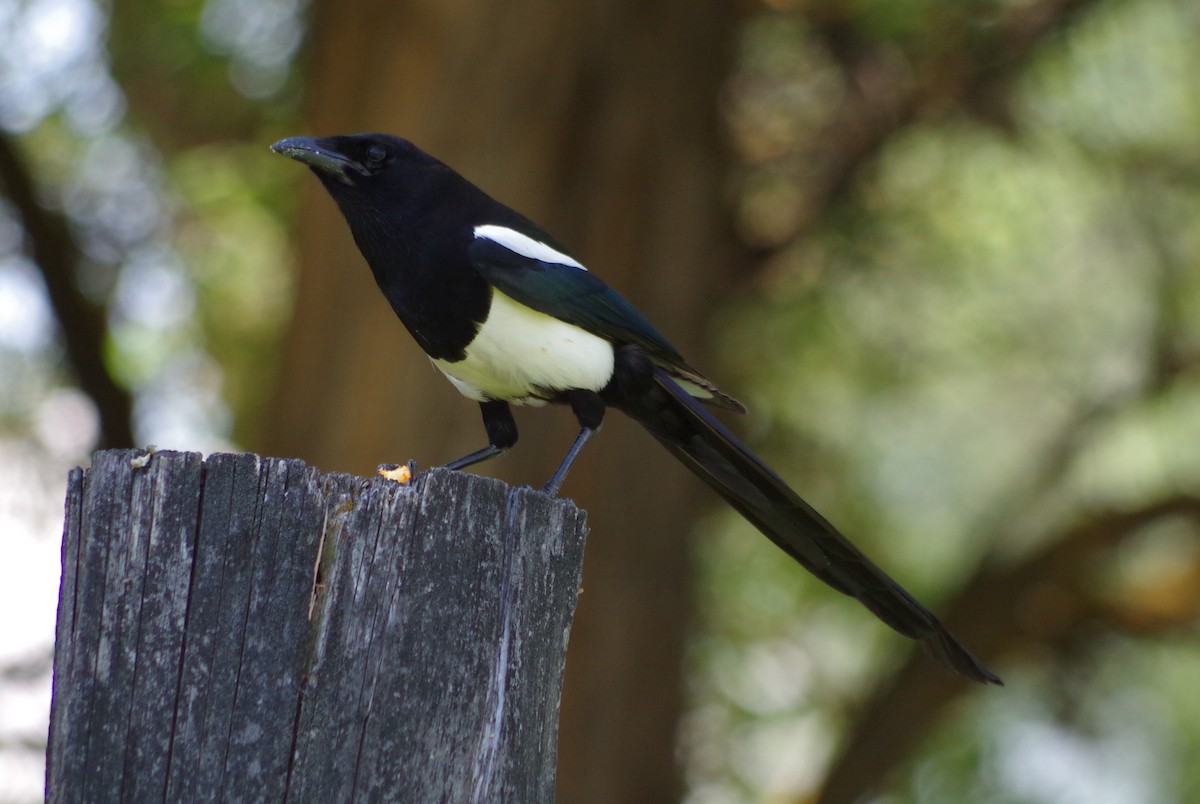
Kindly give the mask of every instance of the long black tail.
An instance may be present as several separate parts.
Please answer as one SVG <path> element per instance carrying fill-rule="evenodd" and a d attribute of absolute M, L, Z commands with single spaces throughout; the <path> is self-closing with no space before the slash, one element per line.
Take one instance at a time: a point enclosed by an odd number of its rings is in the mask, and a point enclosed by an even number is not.
<path fill-rule="evenodd" d="M 981 682 L 1002 684 L 1001 680 L 966 650 L 931 613 L 870 560 L 792 490 L 788 485 L 666 374 L 657 369 L 655 380 L 664 394 L 654 393 L 656 402 L 629 412 L 678 458 L 720 494 L 751 523 L 817 577 L 839 591 L 859 600 L 886 624 L 905 636 L 919 640 L 931 656 L 966 676 Z"/>

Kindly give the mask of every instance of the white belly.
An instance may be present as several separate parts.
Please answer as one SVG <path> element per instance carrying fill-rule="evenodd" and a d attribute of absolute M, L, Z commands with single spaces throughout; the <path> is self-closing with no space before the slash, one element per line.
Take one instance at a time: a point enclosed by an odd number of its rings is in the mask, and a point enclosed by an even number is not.
<path fill-rule="evenodd" d="M 573 389 L 600 390 L 611 380 L 613 369 L 613 348 L 609 342 L 584 330 L 523 306 L 495 289 L 488 317 L 467 349 L 466 359 L 456 362 L 432 360 L 464 396 L 479 401 L 493 399 L 533 405 L 544 404 L 546 391 Z"/>

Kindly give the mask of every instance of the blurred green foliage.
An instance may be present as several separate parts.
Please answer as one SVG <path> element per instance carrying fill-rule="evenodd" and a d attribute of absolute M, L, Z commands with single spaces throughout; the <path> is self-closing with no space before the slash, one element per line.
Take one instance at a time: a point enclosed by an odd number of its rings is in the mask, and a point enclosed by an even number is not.
<path fill-rule="evenodd" d="M 804 14 L 763 14 L 748 27 L 733 107 L 735 133 L 749 163 L 742 227 L 771 250 L 765 275 L 722 318 L 720 343 L 728 368 L 744 370 L 755 441 L 784 475 L 919 595 L 937 600 L 988 554 L 1000 562 L 1021 555 L 1094 511 L 1135 506 L 1200 487 L 1200 225 L 1200 47 L 1200 9 L 1183 1 L 1105 3 L 1042 47 L 1010 87 L 1011 125 L 995 125 L 963 108 L 948 108 L 902 129 L 804 238 L 789 240 L 794 210 L 810 196 L 811 166 L 794 163 L 835 126 L 848 89 L 838 85 L 837 61 Z M 878 627 L 874 639 L 849 600 L 832 599 L 732 516 L 721 515 L 705 543 L 702 624 L 696 638 L 692 769 L 695 801 L 811 796 L 835 750 L 828 737 L 850 727 L 863 700 L 863 681 L 904 647 Z M 1072 664 L 1037 655 L 998 668 L 1010 687 L 966 702 L 895 783 L 890 801 L 1185 801 L 1200 795 L 1195 763 L 1176 761 L 1200 741 L 1200 718 L 1174 704 L 1200 663 L 1195 622 L 1157 636 L 1100 634 Z M 913 65 L 929 53 L 911 51 L 947 4 L 925 3 L 928 13 L 906 17 L 888 4 L 859 4 L 847 23 L 868 40 L 886 40 L 895 58 Z M 1141 560 L 1160 590 L 1173 569 L 1195 565 L 1197 533 L 1193 523 L 1165 545 L 1131 544 L 1095 577 L 1100 594 Z"/>

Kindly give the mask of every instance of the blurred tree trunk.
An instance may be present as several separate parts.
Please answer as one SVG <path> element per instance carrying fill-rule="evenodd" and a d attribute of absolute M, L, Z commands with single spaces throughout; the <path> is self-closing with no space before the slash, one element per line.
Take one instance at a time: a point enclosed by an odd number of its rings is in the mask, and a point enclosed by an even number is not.
<path fill-rule="evenodd" d="M 642 308 L 695 364 L 704 369 L 703 325 L 716 300 L 716 273 L 733 253 L 721 206 L 722 162 L 715 102 L 736 33 L 732 4 L 672 0 L 564 3 L 536 0 L 502 3 L 325 1 L 314 5 L 305 84 L 308 125 L 296 133 L 328 134 L 377 129 L 403 135 L 448 162 L 492 194 L 541 222 L 585 262 Z M 652 440 L 617 414 L 588 448 L 563 490 L 589 511 L 591 533 L 580 605 L 570 646 L 560 742 L 559 798 L 563 801 L 669 801 L 680 794 L 673 739 L 682 705 L 681 666 L 684 629 L 690 615 L 688 535 L 704 493 Z M 256 450 L 308 460 L 325 470 L 372 471 L 377 463 L 417 458 L 424 466 L 445 462 L 485 443 L 478 408 L 457 395 L 412 343 L 379 294 L 333 204 L 311 178 L 300 185 L 305 193 L 296 238 L 300 270 L 294 320 L 279 364 L 275 411 Z M 523 434 L 513 454 L 483 468 L 515 483 L 540 484 L 548 478 L 576 432 L 570 412 L 559 408 L 517 416 Z"/>

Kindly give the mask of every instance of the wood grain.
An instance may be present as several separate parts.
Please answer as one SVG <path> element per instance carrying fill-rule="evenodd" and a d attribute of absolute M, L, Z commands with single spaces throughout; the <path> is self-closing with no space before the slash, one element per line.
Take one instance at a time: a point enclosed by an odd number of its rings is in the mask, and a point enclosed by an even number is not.
<path fill-rule="evenodd" d="M 582 567 L 585 516 L 568 501 L 465 473 L 432 470 L 409 485 L 320 472 L 298 460 L 159 451 L 138 467 L 144 452 L 122 450 L 98 453 L 90 470 L 73 470 L 68 485 L 47 781 L 49 801 L 346 801 L 550 801 L 553 797 L 559 699 L 566 646 Z"/>

